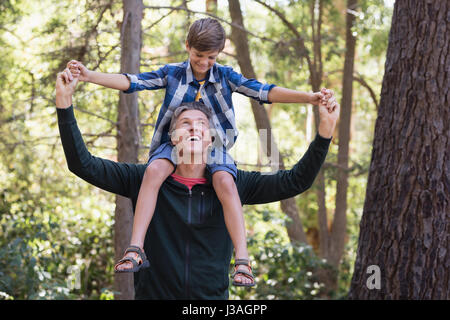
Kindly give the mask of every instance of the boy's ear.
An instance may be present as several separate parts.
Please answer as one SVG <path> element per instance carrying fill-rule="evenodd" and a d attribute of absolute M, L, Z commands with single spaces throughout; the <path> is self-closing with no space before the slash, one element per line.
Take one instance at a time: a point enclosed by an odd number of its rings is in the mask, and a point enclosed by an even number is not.
<path fill-rule="evenodd" d="M 188 41 L 186 39 L 185 43 L 186 49 L 188 52 L 190 49 L 190 47 Z"/>

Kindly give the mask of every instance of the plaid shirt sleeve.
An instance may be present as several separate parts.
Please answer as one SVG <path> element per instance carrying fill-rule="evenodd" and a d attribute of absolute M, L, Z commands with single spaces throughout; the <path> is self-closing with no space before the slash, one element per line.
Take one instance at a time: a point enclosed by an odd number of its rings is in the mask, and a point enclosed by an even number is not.
<path fill-rule="evenodd" d="M 242 74 L 236 72 L 231 68 L 229 68 L 228 73 L 228 82 L 230 85 L 233 92 L 237 92 L 254 99 L 261 103 L 271 104 L 268 98 L 269 91 L 276 85 L 272 84 L 262 83 L 254 79 L 249 79 L 245 78 Z"/>
<path fill-rule="evenodd" d="M 168 66 L 166 65 L 155 71 L 141 73 L 139 74 L 130 74 L 124 73 L 125 77 L 126 75 L 130 81 L 130 87 L 123 93 L 131 93 L 136 91 L 149 90 L 155 90 L 165 88 L 167 84 Z"/>

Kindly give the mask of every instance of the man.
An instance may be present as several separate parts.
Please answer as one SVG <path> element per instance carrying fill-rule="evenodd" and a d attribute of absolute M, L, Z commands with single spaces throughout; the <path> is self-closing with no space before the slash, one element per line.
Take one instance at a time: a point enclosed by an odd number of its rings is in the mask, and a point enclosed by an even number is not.
<path fill-rule="evenodd" d="M 231 259 L 232 245 L 224 220 L 222 208 L 211 184 L 211 177 L 206 169 L 206 162 L 182 161 L 207 152 L 211 139 L 208 134 L 209 122 L 205 113 L 190 109 L 178 114 L 173 125 L 178 133 L 172 141 L 182 155 L 181 162 L 177 165 L 175 173 L 178 177 L 197 179 L 206 178 L 206 183 L 195 185 L 189 188 L 171 175 L 161 186 L 154 215 L 145 238 L 144 250 L 150 262 L 150 267 L 139 271 L 134 277 L 135 299 L 228 299 L 228 270 Z M 70 77 L 70 71 L 67 69 L 56 77 L 56 102 L 60 134 L 69 170 L 86 181 L 104 190 L 130 198 L 134 209 L 146 167 L 144 164 L 125 164 L 95 157 L 88 152 L 77 125 L 72 106 L 72 96 L 78 80 Z M 311 186 L 324 161 L 339 114 L 339 107 L 333 96 L 328 103 L 333 111 L 329 113 L 324 105 L 319 105 L 320 119 L 318 133 L 303 157 L 291 170 L 281 170 L 274 174 L 264 175 L 258 172 L 249 172 L 238 170 L 236 184 L 242 204 L 253 204 L 273 202 L 292 197 L 305 191 Z M 193 135 L 198 135 L 199 139 L 189 139 Z M 200 122 L 201 126 L 195 125 Z"/>

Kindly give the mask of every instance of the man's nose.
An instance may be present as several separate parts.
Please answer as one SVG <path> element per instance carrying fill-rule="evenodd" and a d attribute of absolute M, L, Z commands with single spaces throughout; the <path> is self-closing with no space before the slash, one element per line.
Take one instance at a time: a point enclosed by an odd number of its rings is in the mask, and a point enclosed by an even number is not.
<path fill-rule="evenodd" d="M 196 123 L 192 124 L 192 125 L 190 129 L 191 132 L 196 133 L 201 133 L 203 129 L 203 125 L 200 123 Z"/>

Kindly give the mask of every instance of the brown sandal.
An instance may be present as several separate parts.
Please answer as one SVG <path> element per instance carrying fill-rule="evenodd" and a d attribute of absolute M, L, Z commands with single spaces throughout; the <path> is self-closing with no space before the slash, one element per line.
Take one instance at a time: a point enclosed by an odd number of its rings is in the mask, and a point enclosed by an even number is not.
<path fill-rule="evenodd" d="M 249 260 L 245 259 L 236 259 L 234 266 L 235 270 L 233 274 L 231 276 L 233 280 L 232 284 L 236 286 L 248 287 L 252 287 L 255 286 L 255 282 L 254 277 L 252 273 L 252 269 Z M 237 274 L 238 274 L 242 275 L 251 280 L 252 280 L 252 283 L 247 283 L 249 284 L 234 281 L 234 278 Z M 248 267 L 249 268 L 249 272 L 242 270 L 237 270 L 238 265 L 244 265 Z"/>
<path fill-rule="evenodd" d="M 140 262 L 134 258 L 129 257 L 125 257 L 118 261 L 118 262 L 114 267 L 115 274 L 116 273 L 138 272 L 141 268 L 148 268 L 150 265 L 149 261 L 148 261 L 144 251 L 140 248 L 136 246 L 129 246 L 125 251 L 124 256 L 129 252 L 135 252 L 137 253 L 139 258 L 140 258 Z M 128 261 L 132 263 L 133 267 L 128 269 L 118 270 L 117 267 L 125 262 L 129 262 Z"/>

